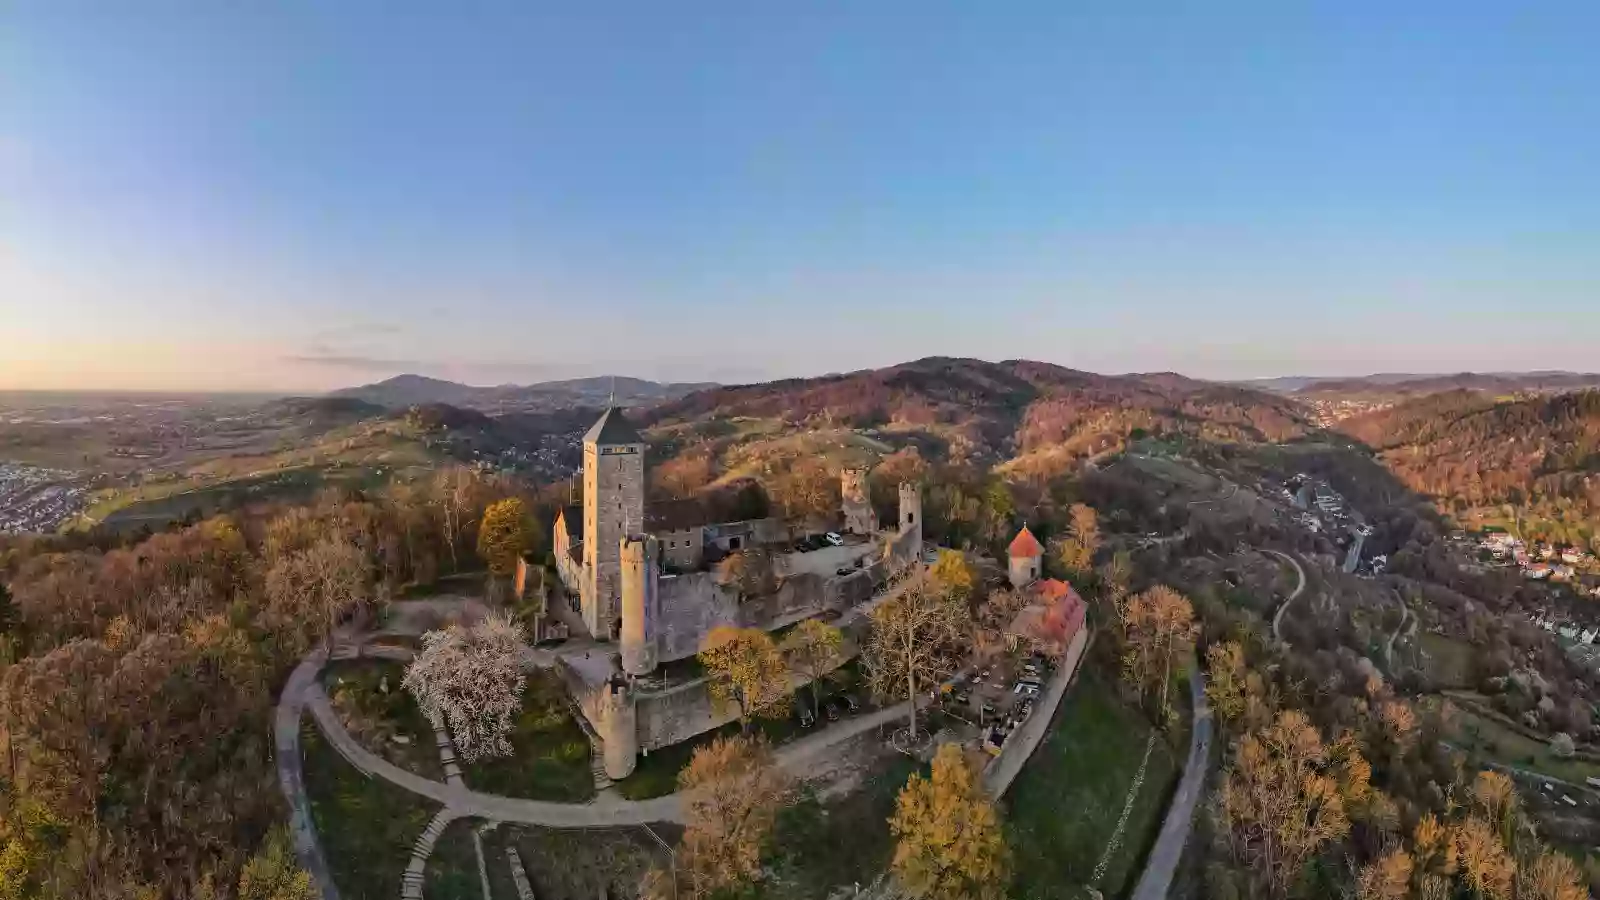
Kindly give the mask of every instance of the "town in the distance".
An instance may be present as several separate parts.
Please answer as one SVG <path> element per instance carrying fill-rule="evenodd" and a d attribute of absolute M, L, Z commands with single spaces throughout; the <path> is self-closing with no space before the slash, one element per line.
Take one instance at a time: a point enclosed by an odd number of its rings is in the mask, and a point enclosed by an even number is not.
<path fill-rule="evenodd" d="M 619 377 L 484 388 L 410 375 L 317 396 L 0 392 L 0 707 L 8 712 L 0 883 L 95 893 L 52 861 L 63 851 L 99 853 L 119 884 L 139 886 L 176 858 L 192 875 L 181 896 L 272 898 L 932 898 L 1465 897 L 1576 900 L 1600 870 L 1600 376 L 1547 372 L 1216 382 L 1171 375 L 1099 375 L 1044 363 L 932 357 L 881 369 L 755 384 L 662 383 Z"/>

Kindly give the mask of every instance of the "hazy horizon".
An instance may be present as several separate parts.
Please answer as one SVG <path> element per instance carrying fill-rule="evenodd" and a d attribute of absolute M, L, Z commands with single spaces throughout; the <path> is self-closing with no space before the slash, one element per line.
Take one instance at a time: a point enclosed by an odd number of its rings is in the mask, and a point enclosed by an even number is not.
<path fill-rule="evenodd" d="M 1241 3 L 1149 15 L 1111 4 L 757 9 L 733 2 L 614 11 L 503 3 L 459 11 L 303 0 L 256 8 L 153 3 L 20 5 L 0 38 L 0 389 L 318 393 L 410 372 L 483 386 L 615 374 L 669 381 L 746 382 L 884 366 L 932 355 L 1032 359 L 1103 373 L 1172 371 L 1213 380 L 1465 371 L 1594 370 L 1600 335 L 1600 101 L 1600 58 L 1591 49 L 1600 7 L 1572 2 L 1516 10 L 1427 2 L 1407 6 Z"/>

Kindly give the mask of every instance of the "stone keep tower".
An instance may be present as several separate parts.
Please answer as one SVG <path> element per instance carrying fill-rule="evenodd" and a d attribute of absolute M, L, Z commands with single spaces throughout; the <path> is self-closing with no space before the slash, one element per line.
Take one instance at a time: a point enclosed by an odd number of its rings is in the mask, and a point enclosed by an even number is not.
<path fill-rule="evenodd" d="M 623 538 L 620 553 L 621 558 L 620 653 L 622 670 L 630 676 L 642 676 L 654 671 L 658 664 L 657 638 L 659 611 L 657 590 L 658 578 L 659 541 L 653 536 L 632 535 Z"/>
<path fill-rule="evenodd" d="M 899 487 L 899 499 L 897 531 L 902 534 L 909 532 L 915 533 L 913 553 L 914 557 L 920 558 L 922 551 L 922 533 L 923 529 L 920 484 L 913 482 L 900 482 Z"/>
<path fill-rule="evenodd" d="M 867 479 L 868 470 L 863 468 L 846 468 L 841 471 L 841 491 L 844 520 L 844 530 L 848 533 L 864 535 L 872 534 L 876 529 L 876 518 L 870 500 Z"/>
<path fill-rule="evenodd" d="M 580 588 L 581 614 L 592 637 L 603 641 L 615 636 L 621 595 L 621 541 L 627 534 L 644 529 L 645 441 L 615 407 L 608 408 L 584 437 L 584 475 L 583 570 Z"/>

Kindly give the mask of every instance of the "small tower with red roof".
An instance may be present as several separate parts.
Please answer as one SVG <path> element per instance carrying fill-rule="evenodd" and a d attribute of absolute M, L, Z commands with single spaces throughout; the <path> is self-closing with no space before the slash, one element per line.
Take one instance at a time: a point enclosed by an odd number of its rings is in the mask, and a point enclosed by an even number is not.
<path fill-rule="evenodd" d="M 1014 588 L 1021 588 L 1038 579 L 1042 573 L 1042 560 L 1045 549 L 1025 525 L 1010 544 L 1008 549 L 1009 563 L 1009 580 Z"/>

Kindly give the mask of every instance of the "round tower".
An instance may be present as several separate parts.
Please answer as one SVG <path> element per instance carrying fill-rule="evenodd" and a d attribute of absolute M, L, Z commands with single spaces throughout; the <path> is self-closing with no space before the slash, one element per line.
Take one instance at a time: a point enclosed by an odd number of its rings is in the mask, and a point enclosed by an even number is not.
<path fill-rule="evenodd" d="M 621 570 L 621 597 L 620 654 L 623 671 L 632 676 L 647 675 L 656 669 L 658 662 L 656 633 L 659 613 L 657 603 L 659 541 L 652 536 L 632 535 L 622 538 L 620 546 Z"/>
<path fill-rule="evenodd" d="M 600 689 L 604 692 L 600 701 L 600 733 L 603 743 L 603 764 L 607 776 L 614 780 L 620 780 L 632 774 L 636 765 L 638 744 L 635 702 L 626 684 L 611 682 Z"/>
<path fill-rule="evenodd" d="M 1014 588 L 1022 588 L 1041 577 L 1044 548 L 1025 525 L 1008 546 L 1008 578 Z"/>

